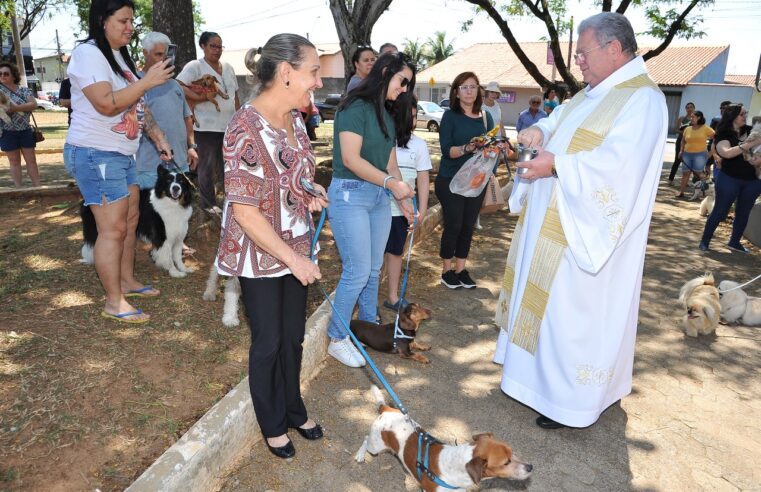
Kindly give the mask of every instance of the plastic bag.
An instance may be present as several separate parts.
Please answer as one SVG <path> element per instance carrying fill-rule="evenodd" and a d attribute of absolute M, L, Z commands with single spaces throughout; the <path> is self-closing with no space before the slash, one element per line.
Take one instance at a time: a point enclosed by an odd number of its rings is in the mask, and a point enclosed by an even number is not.
<path fill-rule="evenodd" d="M 499 157 L 499 152 L 485 151 L 477 151 L 460 169 L 455 175 L 450 183 L 450 192 L 467 197 L 474 197 L 479 195 L 483 190 L 487 184 Z"/>

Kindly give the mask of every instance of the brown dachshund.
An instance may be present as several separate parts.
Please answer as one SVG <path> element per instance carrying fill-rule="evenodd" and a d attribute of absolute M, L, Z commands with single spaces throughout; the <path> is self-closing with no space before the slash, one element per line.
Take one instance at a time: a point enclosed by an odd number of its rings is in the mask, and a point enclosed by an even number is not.
<path fill-rule="evenodd" d="M 426 365 L 431 361 L 421 354 L 413 352 L 413 350 L 424 351 L 430 350 L 430 346 L 419 343 L 414 340 L 421 321 L 431 318 L 431 311 L 411 302 L 400 314 L 399 325 L 403 333 L 410 338 L 396 338 L 396 347 L 394 347 L 394 323 L 379 325 L 372 322 L 357 320 L 350 321 L 350 329 L 363 344 L 380 352 L 391 353 L 397 353 L 403 358 L 410 358 Z"/>
<path fill-rule="evenodd" d="M 188 85 L 178 80 L 180 84 L 197 94 L 205 96 L 205 101 L 200 102 L 211 102 L 215 107 L 217 112 L 221 112 L 219 105 L 215 98 L 218 95 L 224 99 L 229 99 L 229 96 L 220 88 L 218 79 L 214 76 L 210 74 L 205 74 L 200 78 L 192 82 Z M 192 114 L 194 125 L 198 126 L 194 111 L 195 107 L 198 102 L 189 100 L 188 101 Z"/>

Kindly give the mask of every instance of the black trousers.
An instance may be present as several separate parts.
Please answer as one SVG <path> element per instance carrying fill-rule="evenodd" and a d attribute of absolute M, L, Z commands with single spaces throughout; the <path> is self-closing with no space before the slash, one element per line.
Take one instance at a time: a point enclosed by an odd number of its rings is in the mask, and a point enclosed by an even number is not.
<path fill-rule="evenodd" d="M 452 193 L 449 189 L 452 178 L 437 176 L 435 180 L 435 193 L 441 205 L 444 222 L 440 248 L 440 258 L 445 259 L 450 259 L 454 257 L 464 259 L 468 257 L 476 221 L 486 193 L 486 187 L 477 197 L 466 197 Z"/>
<path fill-rule="evenodd" d="M 680 160 L 679 154 L 681 146 L 682 138 L 681 132 L 677 137 L 675 144 L 675 154 L 674 161 L 671 168 L 669 176 L 669 181 L 673 181 L 675 177 L 681 163 L 681 158 Z"/>
<path fill-rule="evenodd" d="M 224 136 L 224 132 L 216 132 L 194 131 L 195 141 L 198 146 L 197 152 L 199 156 L 199 160 L 197 168 L 199 191 L 201 206 L 205 209 L 217 205 L 215 185 L 218 185 L 219 191 L 224 192 L 224 162 L 222 153 L 222 149 Z"/>
<path fill-rule="evenodd" d="M 300 393 L 300 375 L 305 327 L 307 289 L 291 274 L 281 277 L 256 279 L 240 277 L 241 290 L 251 332 L 251 346 L 249 352 L 249 385 L 255 414 L 264 437 L 276 437 L 286 433 L 288 428 L 303 425 L 307 420 L 307 412 Z"/>

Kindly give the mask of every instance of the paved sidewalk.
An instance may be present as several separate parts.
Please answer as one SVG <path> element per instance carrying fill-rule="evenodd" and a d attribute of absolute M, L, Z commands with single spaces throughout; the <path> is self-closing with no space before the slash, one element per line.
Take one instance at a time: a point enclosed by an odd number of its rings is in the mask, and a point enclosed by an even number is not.
<path fill-rule="evenodd" d="M 703 255 L 696 248 L 704 221 L 697 213 L 698 203 L 673 200 L 674 189 L 662 185 L 651 230 L 645 269 L 633 393 L 604 413 L 598 423 L 588 429 L 547 431 L 534 426 L 535 412 L 505 396 L 499 389 L 501 366 L 491 363 L 497 331 L 492 318 L 514 220 L 505 213 L 482 217 L 485 229 L 477 234 L 468 268 L 480 286 L 476 289 L 451 291 L 439 285 L 438 233 L 414 250 L 411 298 L 433 309 L 434 317 L 423 324 L 421 340 L 434 346 L 427 366 L 391 355 L 371 353 L 416 420 L 441 440 L 462 442 L 475 432 L 491 431 L 511 444 L 518 455 L 535 466 L 534 476 L 526 483 L 496 480 L 481 483 L 484 490 L 686 490 L 761 490 L 761 328 L 720 326 L 716 336 L 686 339 L 679 328 L 678 290 L 684 282 L 709 269 L 718 279 L 746 280 L 756 275 L 761 267 L 759 250 L 754 248 L 751 255 L 732 253 L 719 246 L 726 242 L 728 229 L 721 226 L 712 244 L 716 251 Z M 352 460 L 376 413 L 367 389 L 375 381 L 369 370 L 348 369 L 330 358 L 304 394 L 311 416 L 325 427 L 326 439 L 310 443 L 291 432 L 298 454 L 290 461 L 275 460 L 260 441 L 227 479 L 223 491 L 394 491 L 415 490 L 414 483 L 391 455 L 383 454 L 361 465 Z M 751 295 L 761 295 L 761 283 L 748 290 Z M 384 321 L 391 321 L 391 312 L 383 308 Z"/>

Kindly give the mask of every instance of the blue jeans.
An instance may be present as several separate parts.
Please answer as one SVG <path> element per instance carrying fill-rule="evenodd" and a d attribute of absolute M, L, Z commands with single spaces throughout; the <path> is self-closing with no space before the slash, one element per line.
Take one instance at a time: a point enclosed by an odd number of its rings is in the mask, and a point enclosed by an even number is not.
<path fill-rule="evenodd" d="M 761 180 L 756 179 L 750 180 L 737 179 L 719 171 L 715 184 L 715 202 L 714 207 L 706 222 L 701 242 L 707 246 L 720 222 L 726 218 L 732 204 L 736 201 L 735 213 L 729 245 L 738 246 L 743 233 L 747 225 L 750 213 L 758 196 L 761 195 Z"/>
<path fill-rule="evenodd" d="M 104 197 L 107 203 L 112 203 L 130 196 L 128 186 L 137 184 L 136 162 L 132 156 L 112 151 L 104 151 L 87 147 L 78 147 L 67 143 L 64 147 L 64 164 L 66 169 L 75 180 L 84 199 L 84 206 L 101 205 Z"/>
<path fill-rule="evenodd" d="M 329 203 L 328 214 L 332 231 L 342 262 L 342 272 L 336 291 L 334 303 L 337 311 L 346 323 L 350 322 L 354 307 L 359 300 L 359 320 L 376 322 L 377 302 L 379 283 L 379 273 L 383 262 L 384 252 L 391 225 L 391 214 L 389 198 L 383 188 L 363 180 L 343 179 L 333 177 L 328 192 Z M 338 317 L 334 313 L 327 333 L 332 339 L 339 340 L 348 336 Z"/>

